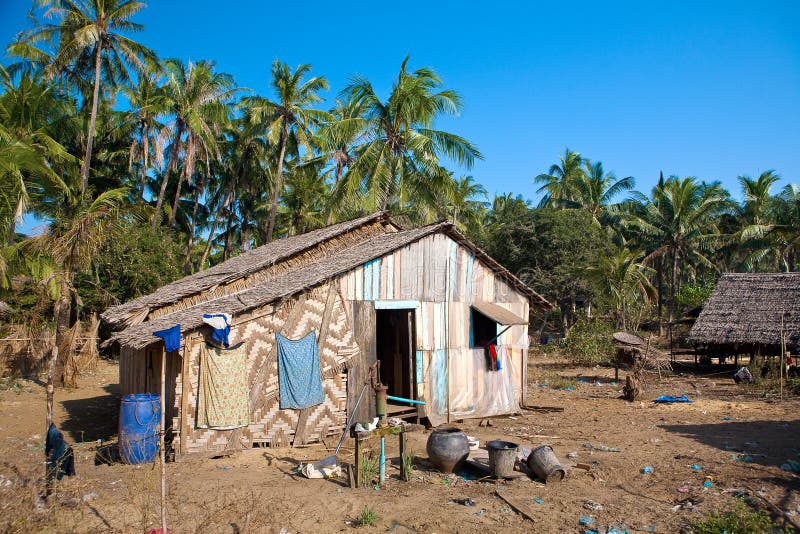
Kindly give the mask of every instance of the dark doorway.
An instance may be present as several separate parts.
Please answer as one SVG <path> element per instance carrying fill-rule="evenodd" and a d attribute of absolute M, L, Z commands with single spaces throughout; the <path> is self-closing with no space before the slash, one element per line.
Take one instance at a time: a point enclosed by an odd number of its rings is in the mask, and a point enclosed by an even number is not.
<path fill-rule="evenodd" d="M 388 386 L 388 394 L 409 399 L 415 399 L 413 344 L 414 334 L 414 309 L 392 309 L 390 310 L 376 310 L 376 346 L 377 358 L 380 362 L 381 381 Z"/>

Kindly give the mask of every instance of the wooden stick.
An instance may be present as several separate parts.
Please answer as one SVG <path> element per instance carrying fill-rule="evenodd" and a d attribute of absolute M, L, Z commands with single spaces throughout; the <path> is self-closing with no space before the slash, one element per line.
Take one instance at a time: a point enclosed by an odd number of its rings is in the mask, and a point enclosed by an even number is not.
<path fill-rule="evenodd" d="M 531 509 L 526 505 L 520 501 L 516 499 L 509 496 L 497 489 L 495 492 L 496 495 L 508 504 L 511 508 L 515 510 L 522 515 L 533 522 L 536 522 L 534 515 Z"/>
<path fill-rule="evenodd" d="M 165 404 L 166 360 L 167 354 L 166 349 L 162 350 L 161 365 L 160 403 L 161 414 L 160 429 L 160 448 L 161 478 L 161 522 L 162 526 L 161 531 L 162 534 L 167 534 L 166 501 L 166 476 L 165 453 L 165 432 L 166 428 L 165 413 Z"/>

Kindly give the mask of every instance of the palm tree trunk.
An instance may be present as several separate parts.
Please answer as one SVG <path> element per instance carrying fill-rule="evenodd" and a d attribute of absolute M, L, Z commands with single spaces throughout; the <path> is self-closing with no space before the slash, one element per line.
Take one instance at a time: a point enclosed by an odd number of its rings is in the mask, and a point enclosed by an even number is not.
<path fill-rule="evenodd" d="M 64 383 L 64 362 L 68 354 L 59 354 L 57 347 L 61 346 L 66 332 L 69 328 L 69 324 L 71 312 L 71 300 L 69 296 L 69 285 L 67 282 L 68 273 L 64 273 L 60 282 L 60 294 L 55 306 L 54 313 L 55 322 L 54 345 L 54 355 L 49 368 L 49 374 L 48 381 L 52 380 L 52 384 L 56 387 L 62 387 Z"/>
<path fill-rule="evenodd" d="M 669 318 L 670 325 L 674 321 L 675 304 L 675 300 L 676 286 L 678 282 L 679 264 L 679 255 L 676 249 L 673 253 L 672 280 L 670 291 Z"/>
<path fill-rule="evenodd" d="M 180 139 L 182 135 L 182 127 L 178 126 L 177 134 L 173 143 L 169 164 L 163 176 L 153 218 L 151 222 L 152 228 L 154 231 L 162 219 L 161 212 L 169 179 L 169 175 L 170 169 L 174 170 L 177 169 L 177 160 L 180 147 Z"/>
<path fill-rule="evenodd" d="M 230 190 L 226 196 L 222 207 L 217 212 L 208 236 L 206 245 L 198 267 L 198 271 L 204 269 L 204 266 L 210 252 L 211 245 L 213 240 L 216 229 L 220 221 L 222 214 L 224 213 L 232 198 L 233 190 Z"/>
<path fill-rule="evenodd" d="M 143 158 L 142 173 L 140 183 L 140 188 L 139 195 L 142 200 L 144 200 L 144 195 L 146 184 L 146 177 L 148 168 L 149 136 L 146 129 L 143 128 Z"/>
<path fill-rule="evenodd" d="M 266 239 L 267 243 L 271 243 L 276 222 L 278 206 L 278 201 L 282 187 L 282 183 L 283 179 L 282 174 L 286 147 L 288 139 L 288 133 L 284 127 L 281 133 L 281 146 L 277 166 L 277 170 L 275 183 L 271 201 L 270 214 L 267 230 Z"/>
<path fill-rule="evenodd" d="M 87 134 L 87 139 L 85 156 L 82 164 L 81 171 L 82 182 L 81 183 L 81 196 L 84 197 L 88 186 L 89 172 L 92 153 L 93 139 L 95 131 L 97 113 L 99 101 L 101 59 L 102 45 L 98 42 L 95 53 L 95 62 L 94 83 L 92 104 L 89 127 Z"/>
<path fill-rule="evenodd" d="M 231 243 L 232 229 L 232 217 L 228 216 L 226 227 L 225 235 L 225 239 L 223 249 L 223 261 L 226 261 L 230 256 Z"/>
<path fill-rule="evenodd" d="M 336 165 L 335 176 L 335 180 L 333 186 L 332 191 L 335 191 L 341 179 L 343 171 L 343 164 L 337 161 Z M 326 221 L 326 225 L 331 225 L 333 221 L 333 207 L 332 205 L 328 207 L 328 213 Z"/>
<path fill-rule="evenodd" d="M 187 140 L 187 151 L 182 171 L 179 178 L 168 224 L 170 226 L 174 226 L 176 219 L 181 194 L 182 184 L 189 181 L 194 172 L 194 168 L 196 151 L 196 142 L 191 138 Z"/>
<path fill-rule="evenodd" d="M 241 210 L 242 212 L 241 238 L 242 244 L 242 249 L 244 253 L 250 250 L 249 225 L 249 220 L 247 214 L 245 210 Z M 240 205 L 241 207 L 241 200 Z"/>
<path fill-rule="evenodd" d="M 184 271 L 188 273 L 191 269 L 191 254 L 194 240 L 196 225 L 196 221 L 199 204 L 199 198 L 204 186 L 204 182 L 201 178 L 195 189 L 193 207 L 189 233 L 188 232 L 187 246 L 184 265 Z"/>

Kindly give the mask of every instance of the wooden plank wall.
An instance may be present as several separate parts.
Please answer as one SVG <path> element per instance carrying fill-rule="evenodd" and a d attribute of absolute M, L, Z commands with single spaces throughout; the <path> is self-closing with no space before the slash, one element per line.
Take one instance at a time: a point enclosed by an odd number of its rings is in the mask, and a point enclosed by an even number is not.
<path fill-rule="evenodd" d="M 353 413 L 353 408 L 364 383 L 369 381 L 369 367 L 376 362 L 375 319 L 376 315 L 373 302 L 366 301 L 352 301 L 348 303 L 350 308 L 349 312 L 355 340 L 361 350 L 359 365 L 350 368 L 348 372 L 348 386 L 347 397 L 348 415 Z M 376 413 L 374 393 L 369 386 L 364 394 L 355 417 L 354 421 L 364 421 L 373 419 Z"/>
<path fill-rule="evenodd" d="M 529 301 L 473 255 L 470 250 L 458 244 L 445 235 L 435 234 L 361 266 L 343 275 L 339 282 L 358 331 L 356 336 L 361 347 L 365 347 L 366 364 L 375 362 L 374 316 L 373 300 L 412 301 L 416 303 L 415 317 L 416 329 L 415 365 L 418 398 L 423 400 L 446 395 L 444 371 L 446 360 L 443 355 L 450 349 L 451 358 L 458 358 L 458 349 L 469 349 L 470 305 L 478 300 L 496 303 L 526 319 L 529 312 Z M 510 377 L 521 391 L 521 401 L 525 393 L 524 368 L 527 361 L 528 325 L 517 325 L 503 333 L 497 342 L 509 348 L 514 365 L 514 376 Z M 368 415 L 360 411 L 358 420 L 367 419 Z M 356 391 L 348 394 L 350 399 L 357 395 Z"/>

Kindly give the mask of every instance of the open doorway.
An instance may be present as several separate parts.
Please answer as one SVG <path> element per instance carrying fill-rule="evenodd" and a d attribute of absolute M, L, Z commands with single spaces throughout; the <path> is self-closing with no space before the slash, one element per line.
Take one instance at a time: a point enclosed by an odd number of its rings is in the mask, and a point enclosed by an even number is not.
<path fill-rule="evenodd" d="M 414 341 L 414 309 L 378 309 L 376 313 L 376 348 L 377 358 L 381 363 L 381 381 L 388 386 L 388 395 L 410 399 L 415 399 L 414 360 L 413 355 Z M 416 408 L 407 404 L 389 401 L 389 415 L 395 415 L 399 412 L 416 413 Z"/>

